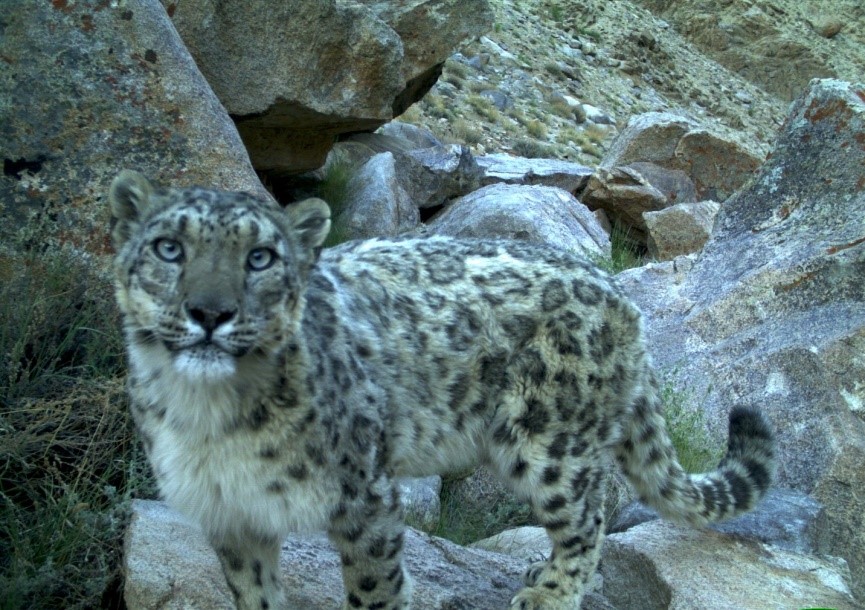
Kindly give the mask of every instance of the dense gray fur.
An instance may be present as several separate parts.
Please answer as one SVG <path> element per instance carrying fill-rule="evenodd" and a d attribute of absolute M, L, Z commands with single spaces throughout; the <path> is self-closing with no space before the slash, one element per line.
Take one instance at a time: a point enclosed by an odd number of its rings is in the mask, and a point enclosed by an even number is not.
<path fill-rule="evenodd" d="M 370 240 L 318 252 L 329 227 L 329 213 L 322 201 L 311 200 L 283 209 L 245 194 L 196 189 L 156 189 L 135 172 L 123 172 L 111 187 L 118 301 L 124 316 L 131 368 L 129 384 L 133 412 L 165 500 L 201 524 L 217 552 L 239 609 L 277 608 L 283 603 L 278 570 L 279 543 L 289 531 L 325 529 L 342 557 L 347 608 L 408 609 L 412 587 L 403 562 L 402 508 L 392 478 L 456 471 L 484 461 L 532 508 L 553 542 L 552 557 L 531 567 L 510 608 L 524 610 L 575 609 L 596 566 L 602 537 L 605 477 L 616 461 L 643 499 L 672 520 L 699 525 L 749 511 L 767 491 L 775 469 L 771 433 L 757 412 L 736 408 L 731 415 L 729 451 L 715 472 L 688 476 L 678 464 L 660 412 L 658 390 L 643 340 L 639 312 L 608 276 L 578 256 L 548 247 L 508 241 L 462 241 L 442 237 Z"/>

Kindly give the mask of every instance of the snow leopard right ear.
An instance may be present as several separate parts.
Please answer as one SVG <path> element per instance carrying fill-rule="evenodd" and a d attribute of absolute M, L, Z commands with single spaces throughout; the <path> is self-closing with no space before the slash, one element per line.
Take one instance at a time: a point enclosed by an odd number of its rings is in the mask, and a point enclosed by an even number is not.
<path fill-rule="evenodd" d="M 119 249 L 130 237 L 137 227 L 142 216 L 142 212 L 148 207 L 153 190 L 151 184 L 141 173 L 130 170 L 123 170 L 112 182 L 109 193 L 109 198 L 112 215 L 111 234 L 115 248 Z"/>
<path fill-rule="evenodd" d="M 331 214 L 329 206 L 323 200 L 316 198 L 311 198 L 290 205 L 286 208 L 291 228 L 298 236 L 301 244 L 306 248 L 314 249 L 322 245 L 330 231 L 331 223 Z"/>

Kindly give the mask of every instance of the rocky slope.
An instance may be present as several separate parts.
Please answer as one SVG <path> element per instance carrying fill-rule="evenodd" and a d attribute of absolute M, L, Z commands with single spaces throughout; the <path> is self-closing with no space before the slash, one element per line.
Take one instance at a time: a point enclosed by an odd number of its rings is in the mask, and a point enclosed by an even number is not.
<path fill-rule="evenodd" d="M 574 2 L 559 0 L 491 0 L 495 13 L 494 30 L 447 61 L 442 78 L 429 94 L 399 119 L 426 126 L 440 136 L 471 145 L 475 153 L 506 152 L 528 156 L 551 156 L 595 166 L 617 130 L 622 128 L 630 116 L 649 111 L 674 111 L 722 133 L 761 157 L 767 153 L 791 99 L 802 92 L 811 78 L 835 76 L 850 80 L 859 79 L 865 65 L 865 8 L 853 0 L 802 3 L 778 0 L 732 0 L 721 3 L 694 0 L 675 2 L 614 0 Z"/>

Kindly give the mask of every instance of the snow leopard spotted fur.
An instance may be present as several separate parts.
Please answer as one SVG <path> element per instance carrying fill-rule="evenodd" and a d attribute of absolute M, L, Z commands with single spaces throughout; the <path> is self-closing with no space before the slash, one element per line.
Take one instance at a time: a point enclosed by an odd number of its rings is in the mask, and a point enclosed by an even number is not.
<path fill-rule="evenodd" d="M 156 188 L 137 172 L 125 171 L 116 178 L 110 192 L 116 260 L 116 296 L 125 321 L 132 411 L 165 501 L 200 524 L 218 555 L 239 609 L 277 609 L 285 604 L 278 563 L 281 540 L 291 531 L 326 530 L 341 557 L 346 609 L 408 609 L 413 588 L 404 564 L 402 508 L 393 477 L 420 477 L 486 463 L 520 497 L 528 501 L 554 544 L 550 559 L 531 566 L 509 608 L 521 610 L 576 609 L 597 563 L 602 539 L 605 476 L 616 463 L 643 500 L 671 520 L 699 526 L 751 510 L 768 489 L 775 470 L 772 433 L 754 409 L 732 409 L 727 455 L 714 472 L 688 476 L 678 463 L 661 414 L 658 389 L 644 343 L 639 312 L 607 275 L 575 254 L 523 242 L 410 237 L 352 242 L 322 251 L 330 223 L 327 204 L 315 198 L 284 208 L 248 194 L 193 188 Z"/>

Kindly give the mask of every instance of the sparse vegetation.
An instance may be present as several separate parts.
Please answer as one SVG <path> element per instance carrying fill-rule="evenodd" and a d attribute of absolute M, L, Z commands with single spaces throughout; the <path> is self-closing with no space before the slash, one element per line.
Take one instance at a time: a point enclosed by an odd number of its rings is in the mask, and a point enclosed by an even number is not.
<path fill-rule="evenodd" d="M 592 143 L 599 145 L 603 143 L 608 136 L 608 131 L 604 128 L 598 125 L 590 124 L 584 130 L 585 137 Z"/>
<path fill-rule="evenodd" d="M 468 68 L 464 64 L 449 58 L 445 63 L 444 71 L 447 75 L 451 75 L 463 81 L 468 77 Z"/>
<path fill-rule="evenodd" d="M 445 481 L 442 486 L 441 499 L 441 516 L 438 526 L 431 534 L 446 538 L 458 544 L 467 544 L 491 536 L 504 530 L 529 524 L 533 522 L 530 506 L 515 499 L 511 502 L 501 502 L 492 507 L 490 511 L 480 512 L 468 512 L 460 503 L 457 496 L 453 492 L 453 482 Z"/>
<path fill-rule="evenodd" d="M 559 131 L 556 137 L 556 141 L 561 144 L 567 144 L 571 143 L 578 144 L 581 140 L 582 133 L 573 127 L 565 127 Z"/>
<path fill-rule="evenodd" d="M 457 90 L 461 90 L 465 87 L 466 83 L 465 78 L 458 75 L 458 74 L 451 72 L 445 72 L 442 78 L 445 82 L 449 83 L 454 86 Z"/>
<path fill-rule="evenodd" d="M 551 75 L 557 78 L 563 78 L 562 70 L 556 62 L 552 61 L 549 61 L 544 64 L 544 69 Z"/>
<path fill-rule="evenodd" d="M 346 227 L 341 223 L 340 216 L 344 209 L 348 196 L 348 185 L 354 174 L 356 169 L 348 158 L 337 154 L 330 159 L 323 178 L 317 185 L 317 195 L 322 199 L 327 202 L 331 210 L 332 227 L 324 243 L 324 247 L 331 247 L 347 241 L 349 237 Z"/>
<path fill-rule="evenodd" d="M 330 208 L 333 216 L 338 215 L 342 210 L 347 199 L 347 187 L 356 169 L 348 158 L 337 153 L 332 156 L 327 165 L 323 179 L 317 185 L 317 196 L 326 201 Z"/>
<path fill-rule="evenodd" d="M 0 256 L 0 495 L 0 609 L 18 609 L 119 607 L 121 542 L 131 498 L 152 496 L 153 486 L 129 420 L 122 377 L 123 360 L 119 321 L 112 302 L 110 285 L 86 263 L 66 255 Z"/>
<path fill-rule="evenodd" d="M 442 96 L 433 94 L 429 94 L 425 97 L 424 97 L 421 103 L 425 112 L 430 116 L 436 118 L 440 118 L 451 119 L 453 116 L 453 112 L 448 106 Z"/>
<path fill-rule="evenodd" d="M 491 85 L 486 81 L 475 80 L 470 82 L 467 88 L 472 93 L 479 94 L 485 91 L 491 90 Z"/>
<path fill-rule="evenodd" d="M 579 35 L 588 38 L 597 43 L 601 40 L 601 35 L 598 31 L 593 29 L 589 27 L 578 27 L 577 31 Z"/>
<path fill-rule="evenodd" d="M 528 158 L 557 158 L 556 151 L 550 146 L 545 145 L 535 140 L 524 138 L 520 138 L 513 144 L 513 152 L 518 155 Z"/>
<path fill-rule="evenodd" d="M 604 153 L 603 149 L 596 145 L 591 143 L 584 143 L 579 146 L 583 153 L 588 154 L 597 159 L 602 159 Z"/>
<path fill-rule="evenodd" d="M 489 98 L 483 96 L 478 94 L 468 96 L 467 101 L 470 107 L 479 115 L 492 123 L 497 123 L 500 117 L 498 110 Z"/>
<path fill-rule="evenodd" d="M 575 119 L 574 110 L 564 99 L 558 98 L 550 101 L 550 108 L 552 113 L 564 119 L 571 120 Z M 563 128 L 567 130 L 567 127 Z"/>
<path fill-rule="evenodd" d="M 530 120 L 526 125 L 526 129 L 528 134 L 533 137 L 537 139 L 545 139 L 547 136 L 547 128 L 545 124 L 539 120 Z"/>
<path fill-rule="evenodd" d="M 662 386 L 661 395 L 668 432 L 676 449 L 679 462 L 688 473 L 704 472 L 715 468 L 723 455 L 723 448 L 708 432 L 705 426 L 705 415 L 700 407 L 691 408 L 687 406 L 694 402 L 693 392 L 678 389 L 670 380 Z"/>
<path fill-rule="evenodd" d="M 407 123 L 414 124 L 418 124 L 422 121 L 423 113 L 419 104 L 414 104 L 405 110 L 396 120 Z"/>
<path fill-rule="evenodd" d="M 551 19 L 555 22 L 560 25 L 564 23 L 564 9 L 560 4 L 556 3 L 548 3 L 548 8 Z"/>
<path fill-rule="evenodd" d="M 452 124 L 452 130 L 454 138 L 459 142 L 471 145 L 477 144 L 481 142 L 483 137 L 483 132 L 479 129 L 471 124 L 464 118 L 459 118 Z"/>
<path fill-rule="evenodd" d="M 609 258 L 599 257 L 594 261 L 597 265 L 609 273 L 616 274 L 627 269 L 638 267 L 644 264 L 644 253 L 645 249 L 641 242 L 632 237 L 630 227 L 626 227 L 618 221 L 613 224 L 611 232 L 611 254 Z"/>

